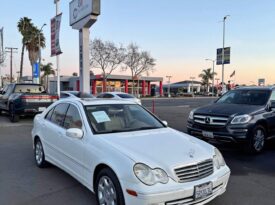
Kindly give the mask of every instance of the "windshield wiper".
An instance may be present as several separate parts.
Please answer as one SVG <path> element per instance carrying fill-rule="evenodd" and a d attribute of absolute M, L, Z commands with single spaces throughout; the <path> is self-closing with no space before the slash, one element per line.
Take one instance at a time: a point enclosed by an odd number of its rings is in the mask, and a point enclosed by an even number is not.
<path fill-rule="evenodd" d="M 157 127 L 149 126 L 147 127 L 143 127 L 132 129 L 130 130 L 133 131 L 146 130 L 154 129 L 158 129 L 162 127 Z"/>

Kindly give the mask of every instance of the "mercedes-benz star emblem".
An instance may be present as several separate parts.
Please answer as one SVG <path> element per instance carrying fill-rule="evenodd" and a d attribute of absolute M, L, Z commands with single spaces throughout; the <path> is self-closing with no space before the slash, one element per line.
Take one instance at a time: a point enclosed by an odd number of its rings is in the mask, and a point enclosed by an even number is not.
<path fill-rule="evenodd" d="M 206 117 L 205 119 L 205 123 L 208 124 L 210 124 L 211 120 L 210 117 Z"/>
<path fill-rule="evenodd" d="M 194 157 L 195 151 L 194 149 L 191 149 L 188 154 L 189 154 L 189 157 L 192 158 Z"/>

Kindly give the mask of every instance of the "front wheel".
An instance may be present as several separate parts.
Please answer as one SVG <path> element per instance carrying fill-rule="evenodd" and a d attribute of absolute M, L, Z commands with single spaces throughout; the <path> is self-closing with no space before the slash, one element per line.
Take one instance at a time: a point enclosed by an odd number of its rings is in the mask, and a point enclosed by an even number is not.
<path fill-rule="evenodd" d="M 259 153 L 263 151 L 265 146 L 266 138 L 266 131 L 264 127 L 260 125 L 256 125 L 252 131 L 250 137 L 249 141 L 247 145 L 245 145 L 246 151 L 250 153 Z"/>
<path fill-rule="evenodd" d="M 45 161 L 45 156 L 43 147 L 41 142 L 40 139 L 36 139 L 34 146 L 34 156 L 36 164 L 39 168 L 43 168 L 47 166 L 48 164 L 46 160 Z"/>
<path fill-rule="evenodd" d="M 112 170 L 108 169 L 104 169 L 102 170 L 101 170 L 96 179 L 95 186 L 95 191 L 97 202 L 100 205 L 125 205 L 123 194 L 119 181 L 115 174 Z"/>

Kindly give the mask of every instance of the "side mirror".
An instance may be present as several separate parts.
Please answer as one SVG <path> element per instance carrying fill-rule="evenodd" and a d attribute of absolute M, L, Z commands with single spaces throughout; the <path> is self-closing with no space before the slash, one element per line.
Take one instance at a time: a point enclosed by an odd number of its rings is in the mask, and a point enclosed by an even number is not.
<path fill-rule="evenodd" d="M 66 131 L 66 136 L 77 139 L 81 139 L 83 136 L 83 131 L 81 129 L 75 128 L 71 128 Z"/>
<path fill-rule="evenodd" d="M 167 127 L 168 126 L 168 122 L 166 121 L 162 121 L 163 124 Z"/>

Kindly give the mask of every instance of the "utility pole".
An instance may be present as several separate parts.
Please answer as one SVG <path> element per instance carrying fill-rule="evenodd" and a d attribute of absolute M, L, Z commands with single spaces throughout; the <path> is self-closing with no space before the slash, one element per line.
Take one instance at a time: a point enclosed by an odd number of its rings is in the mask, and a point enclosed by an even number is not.
<path fill-rule="evenodd" d="M 205 59 L 206 61 L 210 61 L 214 64 L 212 65 L 213 73 L 212 86 L 212 96 L 214 96 L 214 83 L 215 69 L 215 62 L 216 60 L 209 59 Z"/>
<path fill-rule="evenodd" d="M 223 95 L 226 91 L 226 89 L 224 85 L 224 56 L 225 40 L 225 22 L 227 18 L 228 17 L 231 15 L 226 15 L 223 19 L 223 42 L 222 57 L 222 93 Z"/>
<path fill-rule="evenodd" d="M 17 50 L 19 48 L 7 47 L 6 48 L 6 52 L 11 54 L 10 57 L 10 83 L 12 83 L 13 69 L 13 54 L 14 50 Z"/>
<path fill-rule="evenodd" d="M 38 33 L 39 48 L 39 60 L 38 65 L 39 69 L 38 74 L 38 82 L 36 83 L 40 84 L 41 82 L 41 75 L 40 77 L 41 69 L 41 33 L 43 29 L 44 25 L 45 26 L 47 25 L 44 23 Z"/>
<path fill-rule="evenodd" d="M 167 79 L 168 77 L 168 97 L 170 98 L 171 97 L 170 90 L 170 85 L 171 81 L 169 80 L 173 77 L 171 76 L 166 76 Z"/>

